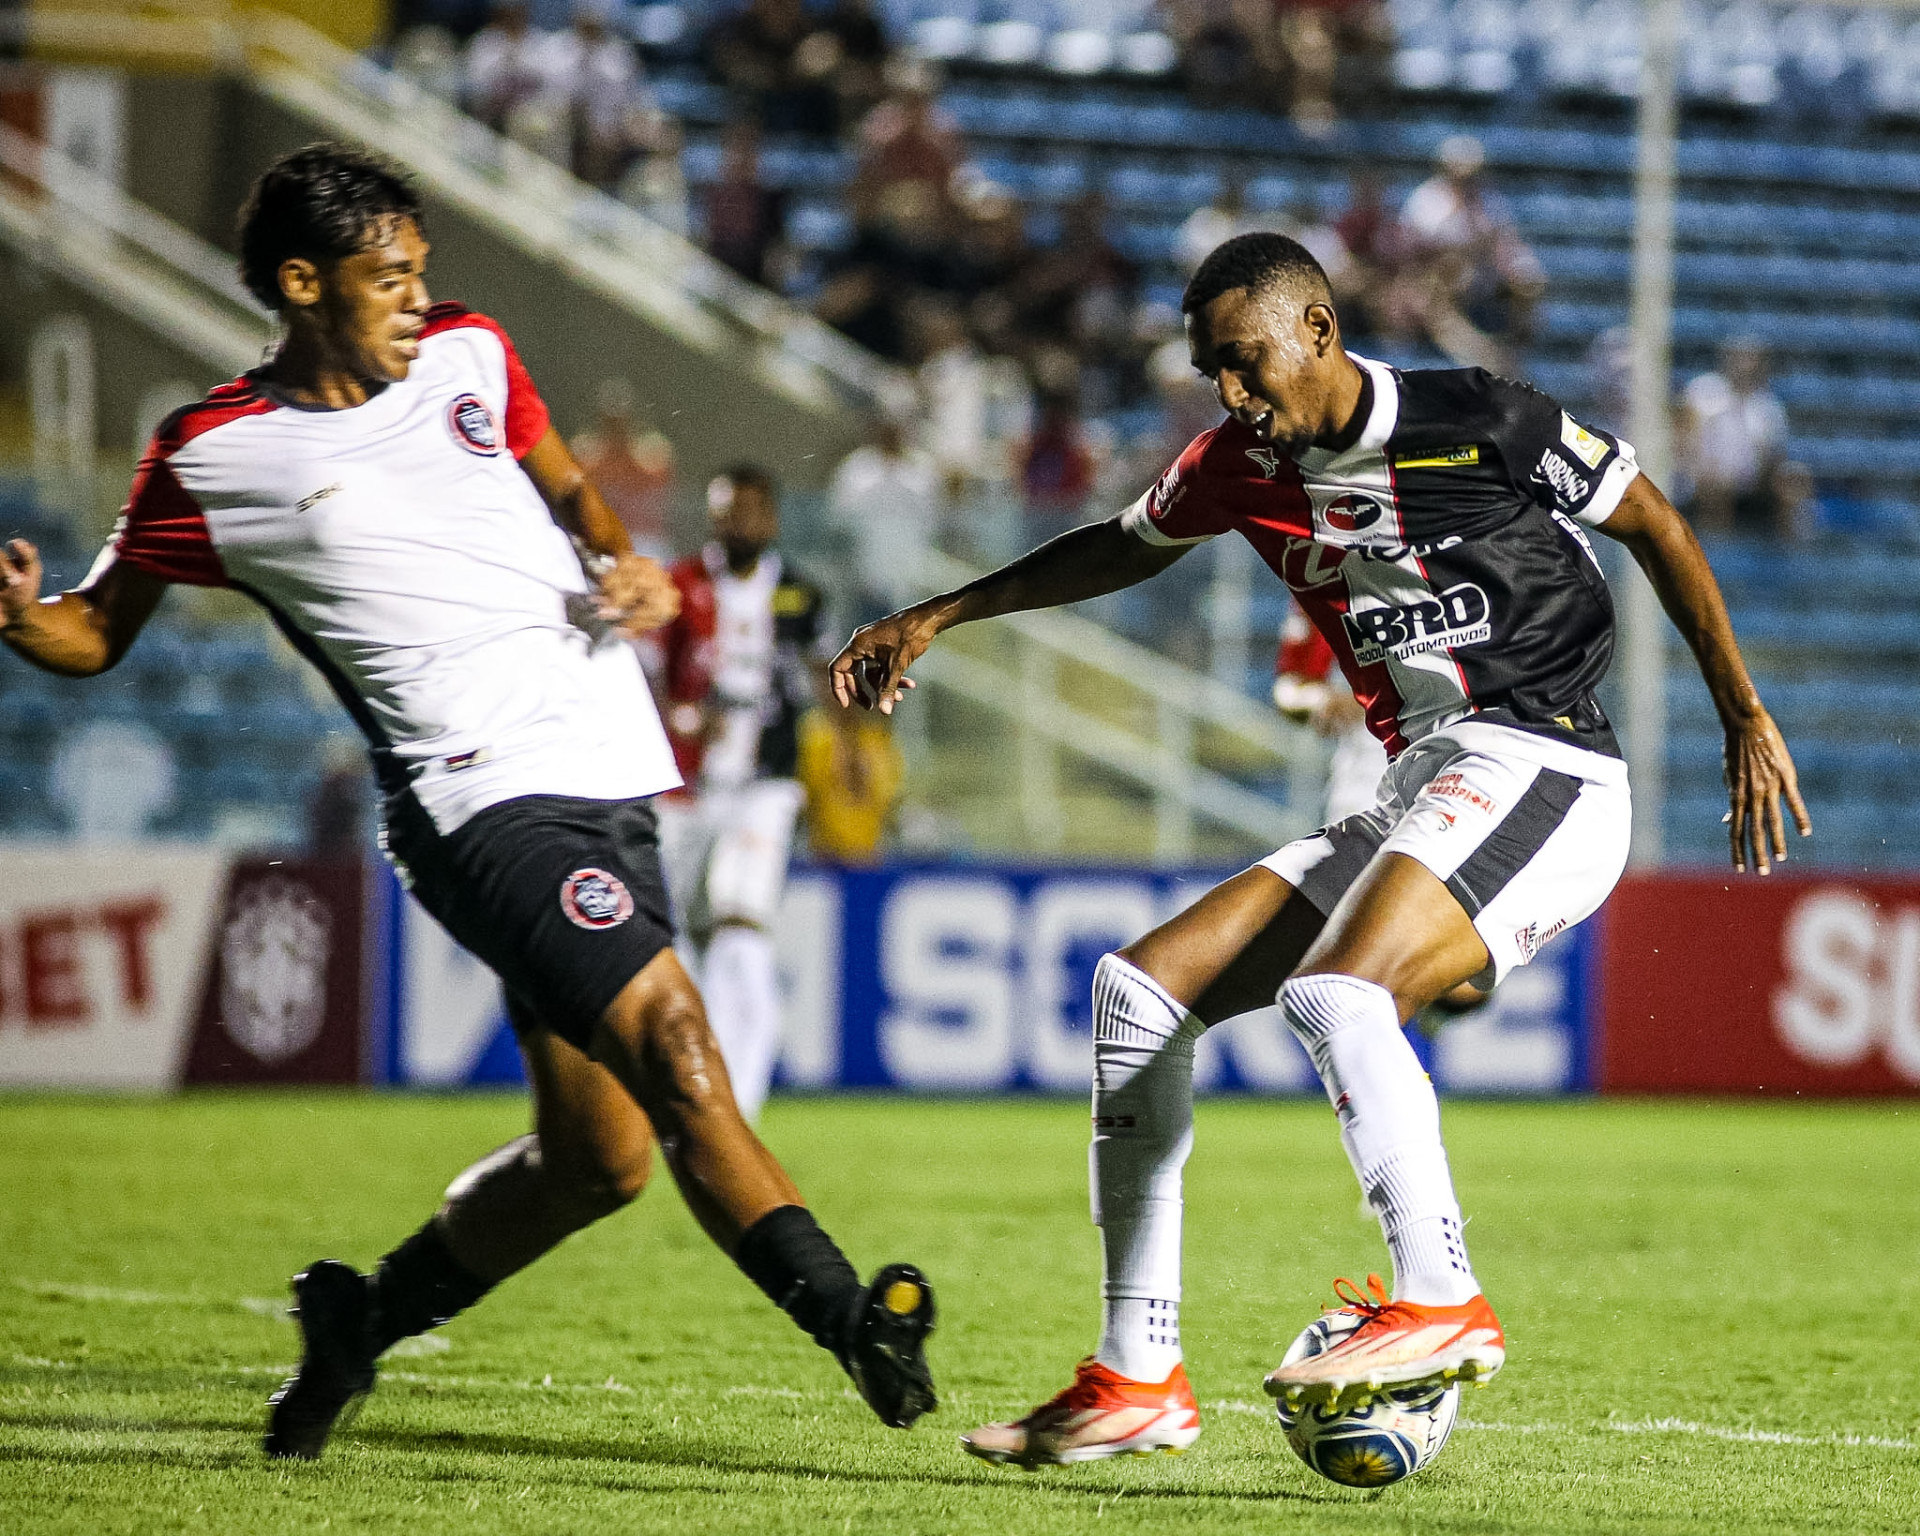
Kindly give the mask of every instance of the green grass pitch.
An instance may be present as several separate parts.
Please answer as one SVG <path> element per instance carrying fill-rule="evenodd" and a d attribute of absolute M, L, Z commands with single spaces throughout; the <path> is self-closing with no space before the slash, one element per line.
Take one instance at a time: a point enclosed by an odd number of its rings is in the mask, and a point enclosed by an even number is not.
<path fill-rule="evenodd" d="M 1084 1105 L 860 1100 L 776 1101 L 764 1132 L 862 1270 L 904 1256 L 929 1268 L 944 1311 L 933 1352 L 944 1408 L 910 1434 L 880 1429 L 831 1365 L 701 1238 L 663 1176 L 634 1209 L 579 1237 L 429 1340 L 402 1347 L 358 1421 L 317 1466 L 268 1466 L 256 1450 L 264 1399 L 296 1352 L 292 1326 L 276 1314 L 290 1269 L 325 1254 L 367 1263 L 422 1219 L 453 1172 L 524 1125 L 517 1097 L 195 1096 L 142 1104 L 10 1097 L 0 1111 L 0 1532 L 33 1533 L 517 1532 L 988 1533 L 1017 1532 L 1906 1532 L 1920 1527 L 1920 1108 L 1606 1103 L 1449 1106 L 1447 1127 L 1477 1265 L 1510 1330 L 1510 1369 L 1466 1400 L 1460 1429 L 1437 1464 L 1401 1487 L 1360 1494 L 1320 1482 L 1287 1451 L 1258 1384 L 1340 1275 L 1384 1266 L 1323 1104 L 1204 1103 L 1189 1180 L 1185 1338 L 1206 1432 L 1191 1454 L 1030 1473 L 985 1467 L 956 1449 L 957 1431 L 1025 1409 L 1058 1388 L 1096 1335 L 1097 1240 L 1086 1215 Z"/>

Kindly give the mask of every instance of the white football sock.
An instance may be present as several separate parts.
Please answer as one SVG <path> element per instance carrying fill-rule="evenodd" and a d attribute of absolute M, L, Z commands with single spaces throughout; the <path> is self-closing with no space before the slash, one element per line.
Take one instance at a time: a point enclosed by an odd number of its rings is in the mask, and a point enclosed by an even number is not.
<path fill-rule="evenodd" d="M 772 936 L 761 929 L 728 923 L 717 928 L 707 948 L 701 981 L 710 1023 L 724 1058 L 741 1113 L 749 1122 L 756 1120 L 767 1096 L 780 1041 L 781 1020 L 775 948 Z"/>
<path fill-rule="evenodd" d="M 1429 1305 L 1458 1305 L 1471 1299 L 1480 1289 L 1467 1259 L 1459 1210 L 1441 1137 L 1438 1099 L 1400 1025 L 1392 993 L 1377 985 L 1338 973 L 1293 977 L 1280 988 L 1279 999 L 1290 1027 L 1308 1050 L 1340 1120 L 1342 1140 L 1366 1198 L 1378 1217 L 1394 1265 L 1394 1298 Z"/>
<path fill-rule="evenodd" d="M 1180 1362 L 1179 1320 L 1183 1166 L 1191 1150 L 1193 1047 L 1204 1026 L 1139 969 L 1110 953 L 1099 962 L 1093 985 L 1095 1061 L 1093 1108 L 1094 1133 L 1090 1154 L 1093 1219 L 1103 1232 L 1105 1324 L 1095 1358 L 1121 1376 L 1143 1382 L 1163 1382 Z"/>

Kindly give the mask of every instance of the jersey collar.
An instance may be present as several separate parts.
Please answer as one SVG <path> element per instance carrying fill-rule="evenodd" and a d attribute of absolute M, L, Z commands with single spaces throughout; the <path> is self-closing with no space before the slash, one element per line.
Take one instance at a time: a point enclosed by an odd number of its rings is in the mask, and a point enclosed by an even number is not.
<path fill-rule="evenodd" d="M 1310 471 L 1319 473 L 1352 460 L 1357 456 L 1379 456 L 1397 426 L 1400 403 L 1398 384 L 1394 370 L 1387 365 L 1349 352 L 1348 357 L 1366 373 L 1372 385 L 1372 400 L 1367 420 L 1360 435 L 1351 445 L 1337 453 L 1321 448 L 1307 448 L 1296 456 L 1297 462 Z"/>

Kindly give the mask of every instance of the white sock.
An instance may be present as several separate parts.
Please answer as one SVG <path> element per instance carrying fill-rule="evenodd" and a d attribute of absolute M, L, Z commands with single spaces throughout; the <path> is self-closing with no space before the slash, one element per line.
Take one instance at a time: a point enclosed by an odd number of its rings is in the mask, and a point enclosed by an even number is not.
<path fill-rule="evenodd" d="M 766 931 L 735 924 L 719 926 L 707 947 L 702 977 L 702 989 L 712 1029 L 725 1060 L 737 1102 L 745 1119 L 755 1121 L 767 1096 L 780 1041 L 780 1009 L 774 940 Z"/>
<path fill-rule="evenodd" d="M 1366 1198 L 1379 1218 L 1394 1268 L 1394 1298 L 1429 1305 L 1458 1305 L 1471 1299 L 1480 1289 L 1467 1258 L 1460 1214 L 1441 1137 L 1438 1099 L 1400 1025 L 1392 993 L 1377 985 L 1338 973 L 1293 977 L 1280 988 L 1279 999 L 1288 1023 L 1310 1054 L 1341 1123 L 1342 1140 Z"/>
<path fill-rule="evenodd" d="M 1102 1231 L 1104 1324 L 1096 1359 L 1118 1375 L 1140 1382 L 1163 1382 L 1180 1362 L 1179 1318 L 1183 1166 L 1191 1150 L 1193 1046 L 1204 1026 L 1138 969 L 1111 953 L 1101 959 L 1093 982 L 1095 1075 L 1092 1104 L 1094 1132 L 1090 1155 L 1093 1220 Z"/>

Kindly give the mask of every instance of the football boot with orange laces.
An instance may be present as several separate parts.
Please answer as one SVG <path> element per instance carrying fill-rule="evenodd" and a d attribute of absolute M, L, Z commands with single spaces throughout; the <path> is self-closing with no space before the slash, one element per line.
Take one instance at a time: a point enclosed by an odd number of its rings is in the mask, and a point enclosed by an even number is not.
<path fill-rule="evenodd" d="M 1443 1386 L 1459 1382 L 1485 1383 L 1506 1362 L 1502 1325 L 1482 1294 L 1461 1305 L 1440 1306 L 1390 1300 L 1379 1275 L 1368 1275 L 1371 1299 L 1344 1277 L 1334 1287 L 1345 1309 L 1365 1319 L 1358 1328 L 1334 1348 L 1275 1370 L 1264 1379 L 1265 1392 L 1292 1407 L 1319 1406 L 1341 1411 L 1359 1406 L 1386 1392 L 1427 1385 Z"/>
<path fill-rule="evenodd" d="M 1197 1404 L 1183 1366 L 1177 1364 L 1164 1382 L 1142 1383 L 1118 1375 L 1090 1357 L 1079 1362 L 1072 1385 L 1019 1421 L 986 1425 L 961 1438 L 962 1447 L 971 1454 L 989 1462 L 1026 1466 L 1059 1465 L 1117 1456 L 1143 1456 L 1158 1452 L 1179 1453 L 1192 1445 L 1200 1434 Z"/>

